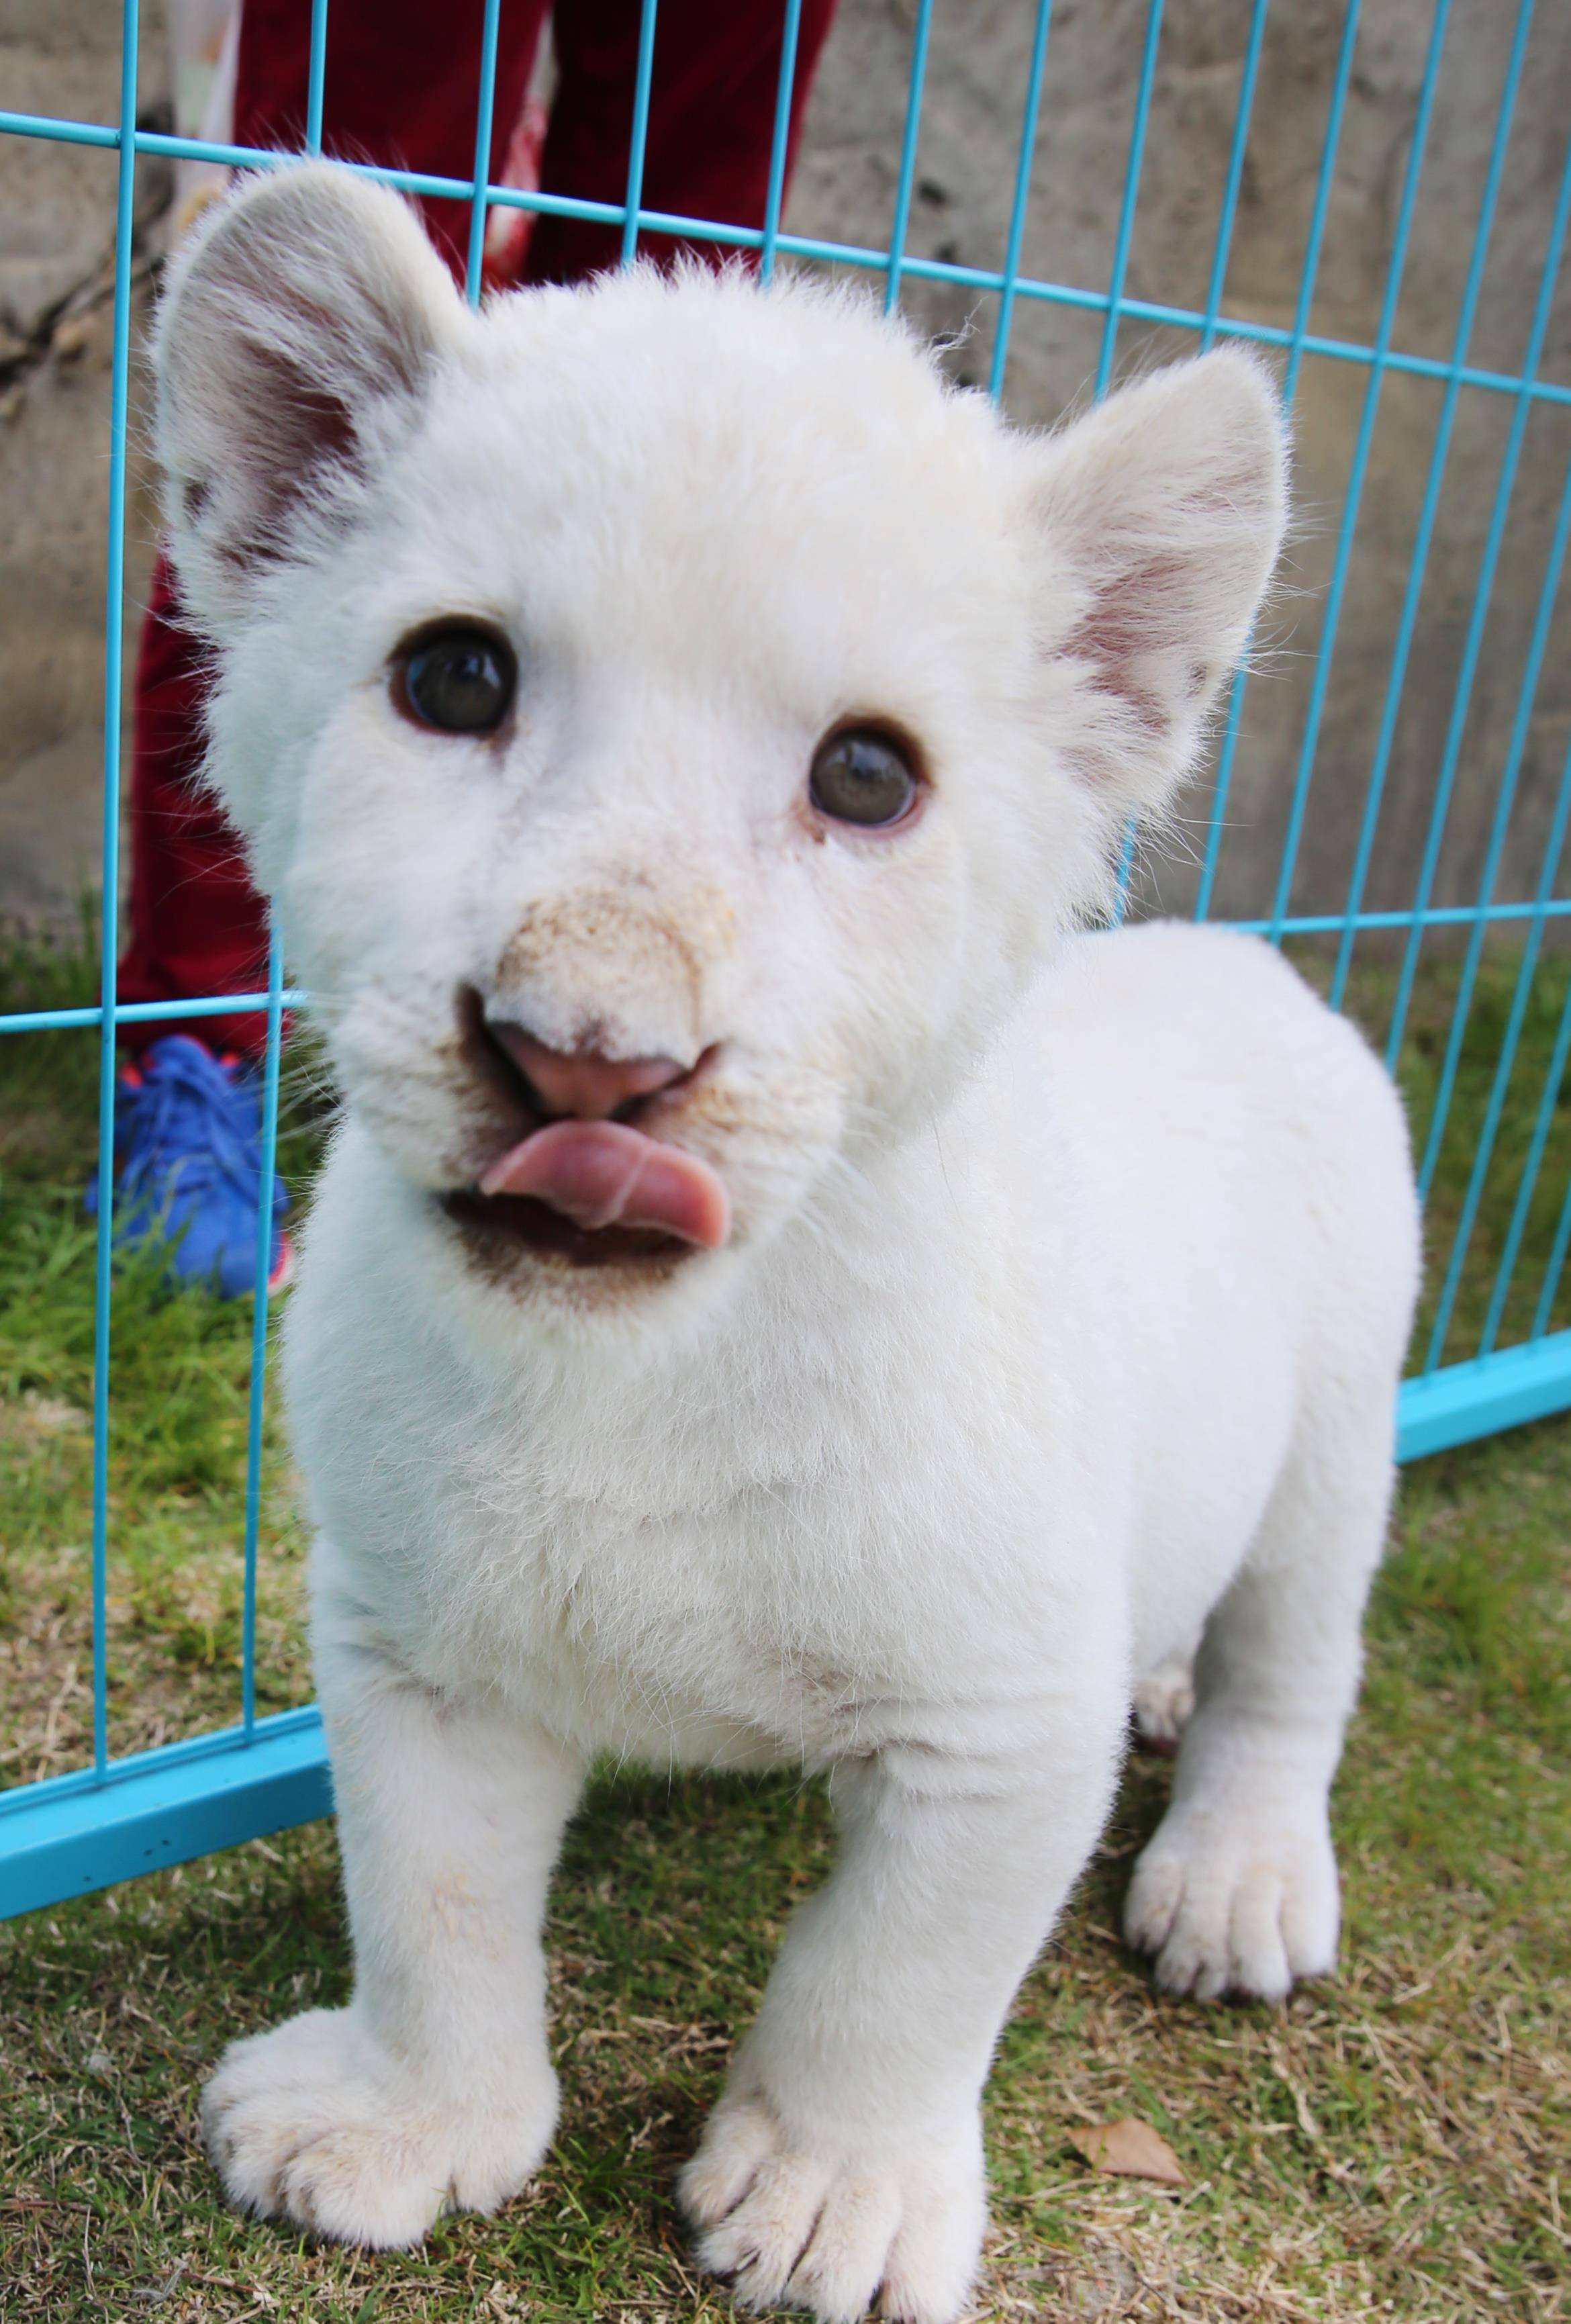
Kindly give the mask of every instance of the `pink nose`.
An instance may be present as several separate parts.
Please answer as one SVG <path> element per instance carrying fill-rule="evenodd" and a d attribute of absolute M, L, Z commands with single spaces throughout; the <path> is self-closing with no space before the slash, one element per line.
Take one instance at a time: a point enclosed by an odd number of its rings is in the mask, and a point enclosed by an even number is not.
<path fill-rule="evenodd" d="M 490 1021 L 489 1030 L 538 1096 L 543 1111 L 551 1116 L 598 1120 L 610 1118 L 629 1102 L 652 1094 L 684 1079 L 689 1069 L 665 1056 L 615 1060 L 593 1052 L 568 1054 L 552 1050 L 512 1021 Z"/>

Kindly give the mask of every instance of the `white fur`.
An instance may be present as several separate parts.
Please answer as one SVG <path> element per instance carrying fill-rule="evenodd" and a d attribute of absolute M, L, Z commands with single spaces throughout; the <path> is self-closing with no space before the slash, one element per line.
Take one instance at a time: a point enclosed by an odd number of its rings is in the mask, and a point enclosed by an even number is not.
<path fill-rule="evenodd" d="M 466 311 L 395 199 L 320 167 L 243 189 L 183 261 L 161 326 L 160 429 L 183 586 L 219 651 L 211 764 L 329 1034 L 346 1100 L 287 1321 L 287 1396 L 316 1523 L 313 1644 L 332 1751 L 355 1960 L 354 2000 L 232 2049 L 206 2094 L 209 2144 L 236 2201 L 356 2242 L 411 2240 L 450 2202 L 489 2208 L 524 2183 L 554 2126 L 538 1926 L 556 1845 L 589 1758 L 830 1770 L 845 1845 L 825 1891 L 800 1911 L 683 2190 L 704 2259 L 751 2301 L 945 2323 L 963 2306 L 986 2218 L 978 2098 L 1009 2000 L 1093 1846 L 1111 1797 L 1135 1683 L 1203 1639 L 1171 1811 L 1135 1873 L 1127 1926 L 1170 1989 L 1274 1996 L 1333 1965 L 1338 1907 L 1326 1798 L 1357 1682 L 1359 1619 L 1390 1495 L 1392 1397 L 1415 1288 L 1415 1209 L 1401 1109 L 1373 1058 L 1267 947 L 1174 925 L 1077 936 L 1107 903 L 1125 815 L 1160 812 L 1189 763 L 1269 576 L 1284 520 L 1282 429 L 1264 374 L 1229 351 L 1148 379 L 1050 439 L 1019 438 L 854 297 L 648 272 Z M 718 1061 L 706 1093 L 666 1125 L 723 1176 L 736 1218 L 730 1244 L 647 1281 L 525 1259 L 501 1280 L 478 1271 L 431 1200 L 492 1157 L 452 1028 L 463 983 L 554 1044 Z M 413 623 L 465 611 L 503 624 L 520 650 L 520 715 L 499 743 L 418 733 L 389 706 L 385 659 Z M 895 717 L 924 750 L 932 792 L 909 829 L 880 837 L 816 826 L 803 800 L 814 742 L 848 714 Z"/>

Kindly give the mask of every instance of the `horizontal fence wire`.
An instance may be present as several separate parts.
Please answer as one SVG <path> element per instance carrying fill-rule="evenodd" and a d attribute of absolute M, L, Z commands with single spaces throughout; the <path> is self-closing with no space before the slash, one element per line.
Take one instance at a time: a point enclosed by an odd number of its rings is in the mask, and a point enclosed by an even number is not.
<path fill-rule="evenodd" d="M 1213 322 L 1216 336 L 1358 365 L 1373 365 L 1376 352 L 1370 344 L 1310 332 L 1298 341 L 1292 329 L 1254 319 L 1221 315 Z M 136 152 L 200 161 L 244 171 L 289 166 L 298 154 L 138 129 L 132 138 Z M 606 202 L 492 183 L 484 189 L 487 206 L 515 208 L 542 216 L 620 226 L 629 217 L 626 202 Z M 744 250 L 762 250 L 764 229 L 643 207 L 637 212 L 639 230 Z M 888 249 L 794 234 L 782 228 L 773 241 L 776 254 L 887 274 Z M 0 110 L 0 132 L 117 150 L 121 135 L 110 126 Z M 1571 384 L 1469 364 L 1459 374 L 1463 385 L 1509 394 L 1524 394 L 1534 403 L 1571 407 Z M 344 160 L 335 165 L 400 190 L 435 198 L 473 201 L 472 181 Z M 902 272 L 920 280 L 999 294 L 1006 284 L 1004 272 L 908 254 L 902 260 Z M 1111 293 L 1022 274 L 1014 284 L 1015 296 L 1106 317 L 1113 302 Z M 1205 309 L 1125 295 L 1117 302 L 1122 318 L 1199 333 L 1206 327 Z M 1382 358 L 1384 370 L 1444 383 L 1452 374 L 1447 360 L 1393 348 Z"/>
<path fill-rule="evenodd" d="M 464 292 L 482 298 L 488 219 L 493 208 L 617 227 L 625 264 L 647 233 L 752 254 L 766 282 L 782 258 L 880 275 L 887 309 L 914 282 L 997 300 L 987 386 L 1001 398 L 1022 303 L 1098 321 L 1093 392 L 1112 385 L 1124 322 L 1193 335 L 1201 352 L 1227 341 L 1281 355 L 1290 406 L 1310 357 L 1365 372 L 1269 910 L 1227 925 L 1275 941 L 1327 942 L 1332 1004 L 1346 1001 L 1361 937 L 1401 938 L 1387 1039 L 1393 1065 L 1408 1041 L 1422 948 L 1432 933 L 1466 937 L 1420 1158 L 1426 1192 L 1441 1163 L 1489 937 L 1521 938 L 1502 1034 L 1424 1346 L 1424 1377 L 1403 1388 L 1403 1456 L 1571 1404 L 1571 1333 L 1550 1331 L 1571 1247 L 1571 1185 L 1556 1205 L 1552 1172 L 1571 1046 L 1571 984 L 1561 998 L 1541 1081 L 1520 1102 L 1512 1096 L 1526 1020 L 1571 898 L 1557 896 L 1571 820 L 1571 745 L 1566 749 L 1531 896 L 1500 901 L 1495 892 L 1552 632 L 1571 523 L 1571 472 L 1558 503 L 1521 669 L 1475 901 L 1434 902 L 1463 748 L 1531 416 L 1571 408 L 1571 383 L 1540 375 L 1571 209 L 1571 144 L 1566 148 L 1520 365 L 1512 371 L 1472 359 L 1538 0 L 1518 0 L 1447 355 L 1425 355 L 1398 344 L 1403 288 L 1454 0 L 1436 0 L 1402 167 L 1375 328 L 1367 341 L 1312 330 L 1364 8 L 1349 0 L 1343 13 L 1290 322 L 1225 312 L 1272 0 L 1250 0 L 1202 304 L 1136 297 L 1128 286 L 1164 28 L 1164 0 L 1146 1 L 1106 288 L 1029 272 L 1024 259 L 1034 176 L 1051 146 L 1045 122 L 1053 0 L 1034 0 L 1008 213 L 996 267 L 913 252 L 910 244 L 935 0 L 916 0 L 887 244 L 845 242 L 787 231 L 784 216 L 802 0 L 780 0 L 780 52 L 761 225 L 729 223 L 645 206 L 645 171 L 660 35 L 657 0 L 643 0 L 622 201 L 594 200 L 495 182 L 501 0 L 483 0 L 472 178 L 452 179 L 356 161 L 337 165 L 411 194 L 467 205 Z M 190 1831 L 261 1831 L 322 1806 L 325 1761 L 312 1711 L 257 1717 L 256 1653 L 274 1185 L 284 1018 L 309 997 L 286 982 L 280 937 L 271 936 L 266 989 L 160 1002 L 121 1003 L 116 990 L 127 414 L 135 166 L 142 156 L 265 171 L 296 158 L 281 152 L 136 127 L 138 10 L 124 0 L 117 124 L 0 110 L 0 133 L 117 154 L 106 586 L 100 998 L 97 1003 L 0 1013 L 0 1034 L 96 1028 L 98 1038 L 97 1217 L 94 1283 L 91 1766 L 0 1795 L 0 1870 L 6 1814 L 37 1800 L 75 1831 L 96 1797 L 122 1800 L 94 1843 L 136 1821 L 129 1802 L 169 1771 L 178 1793 L 203 1804 Z M 108 1749 L 107 1633 L 115 1074 L 118 1028 L 247 1014 L 262 1016 L 262 1179 L 252 1312 L 242 1548 L 240 1725 L 122 1760 Z M 1374 446 L 1383 392 L 1393 376 L 1437 384 L 1442 395 L 1379 696 L 1380 706 L 1341 910 L 1291 910 L 1366 488 L 1380 471 Z M 1510 403 L 1410 906 L 1370 910 L 1366 903 L 1464 389 Z M 1510 1102 L 1522 1124 L 1520 1156 L 1474 1357 L 1443 1367 Z M 1212 914 L 1250 676 L 1246 655 L 1221 722 L 1193 909 L 1199 920 Z M 303 151 L 319 156 L 332 105 L 327 76 L 328 0 L 311 0 Z M 1547 1202 L 1555 1222 L 1537 1292 L 1516 1294 L 1517 1268 Z M 232 1768 L 243 1751 L 259 1769 L 252 1804 Z M 1533 1312 L 1505 1347 L 1501 1337 L 1528 1296 Z"/>

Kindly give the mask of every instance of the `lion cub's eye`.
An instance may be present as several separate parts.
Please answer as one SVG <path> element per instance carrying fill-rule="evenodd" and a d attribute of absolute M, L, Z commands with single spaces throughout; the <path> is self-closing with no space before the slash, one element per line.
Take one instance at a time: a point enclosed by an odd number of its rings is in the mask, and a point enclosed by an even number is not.
<path fill-rule="evenodd" d="M 469 623 L 455 622 L 450 626 L 423 630 L 400 646 L 394 657 L 394 700 L 418 724 L 444 732 L 464 734 L 487 734 L 500 726 L 512 705 L 517 685 L 517 659 L 510 644 L 498 633 Z"/>
<path fill-rule="evenodd" d="M 863 827 L 887 826 L 901 821 L 917 802 L 918 781 L 906 747 L 891 733 L 876 727 L 852 727 L 833 732 L 819 745 L 812 765 L 809 789 L 813 804 L 824 815 L 841 822 Z"/>

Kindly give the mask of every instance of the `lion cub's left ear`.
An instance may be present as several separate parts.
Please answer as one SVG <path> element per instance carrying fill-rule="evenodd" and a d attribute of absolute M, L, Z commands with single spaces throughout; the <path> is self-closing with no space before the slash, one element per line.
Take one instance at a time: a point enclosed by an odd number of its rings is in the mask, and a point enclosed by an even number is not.
<path fill-rule="evenodd" d="M 347 518 L 356 488 L 395 455 L 443 357 L 466 326 L 464 307 L 408 203 L 334 164 L 296 164 L 245 180 L 207 217 L 175 265 L 155 334 L 158 450 L 165 476 L 166 509 L 184 603 L 201 626 L 221 638 L 244 613 L 271 567 L 308 550 L 314 527 Z"/>
<path fill-rule="evenodd" d="M 1055 435 L 1025 447 L 1028 520 L 1038 560 L 1043 655 L 1071 686 L 1059 724 L 1066 756 L 1112 807 L 1135 813 L 1161 807 L 1196 759 L 1208 715 L 1242 651 L 1277 559 L 1287 519 L 1288 438 L 1281 402 L 1266 368 L 1242 351 L 1222 349 L 1132 384 Z"/>

